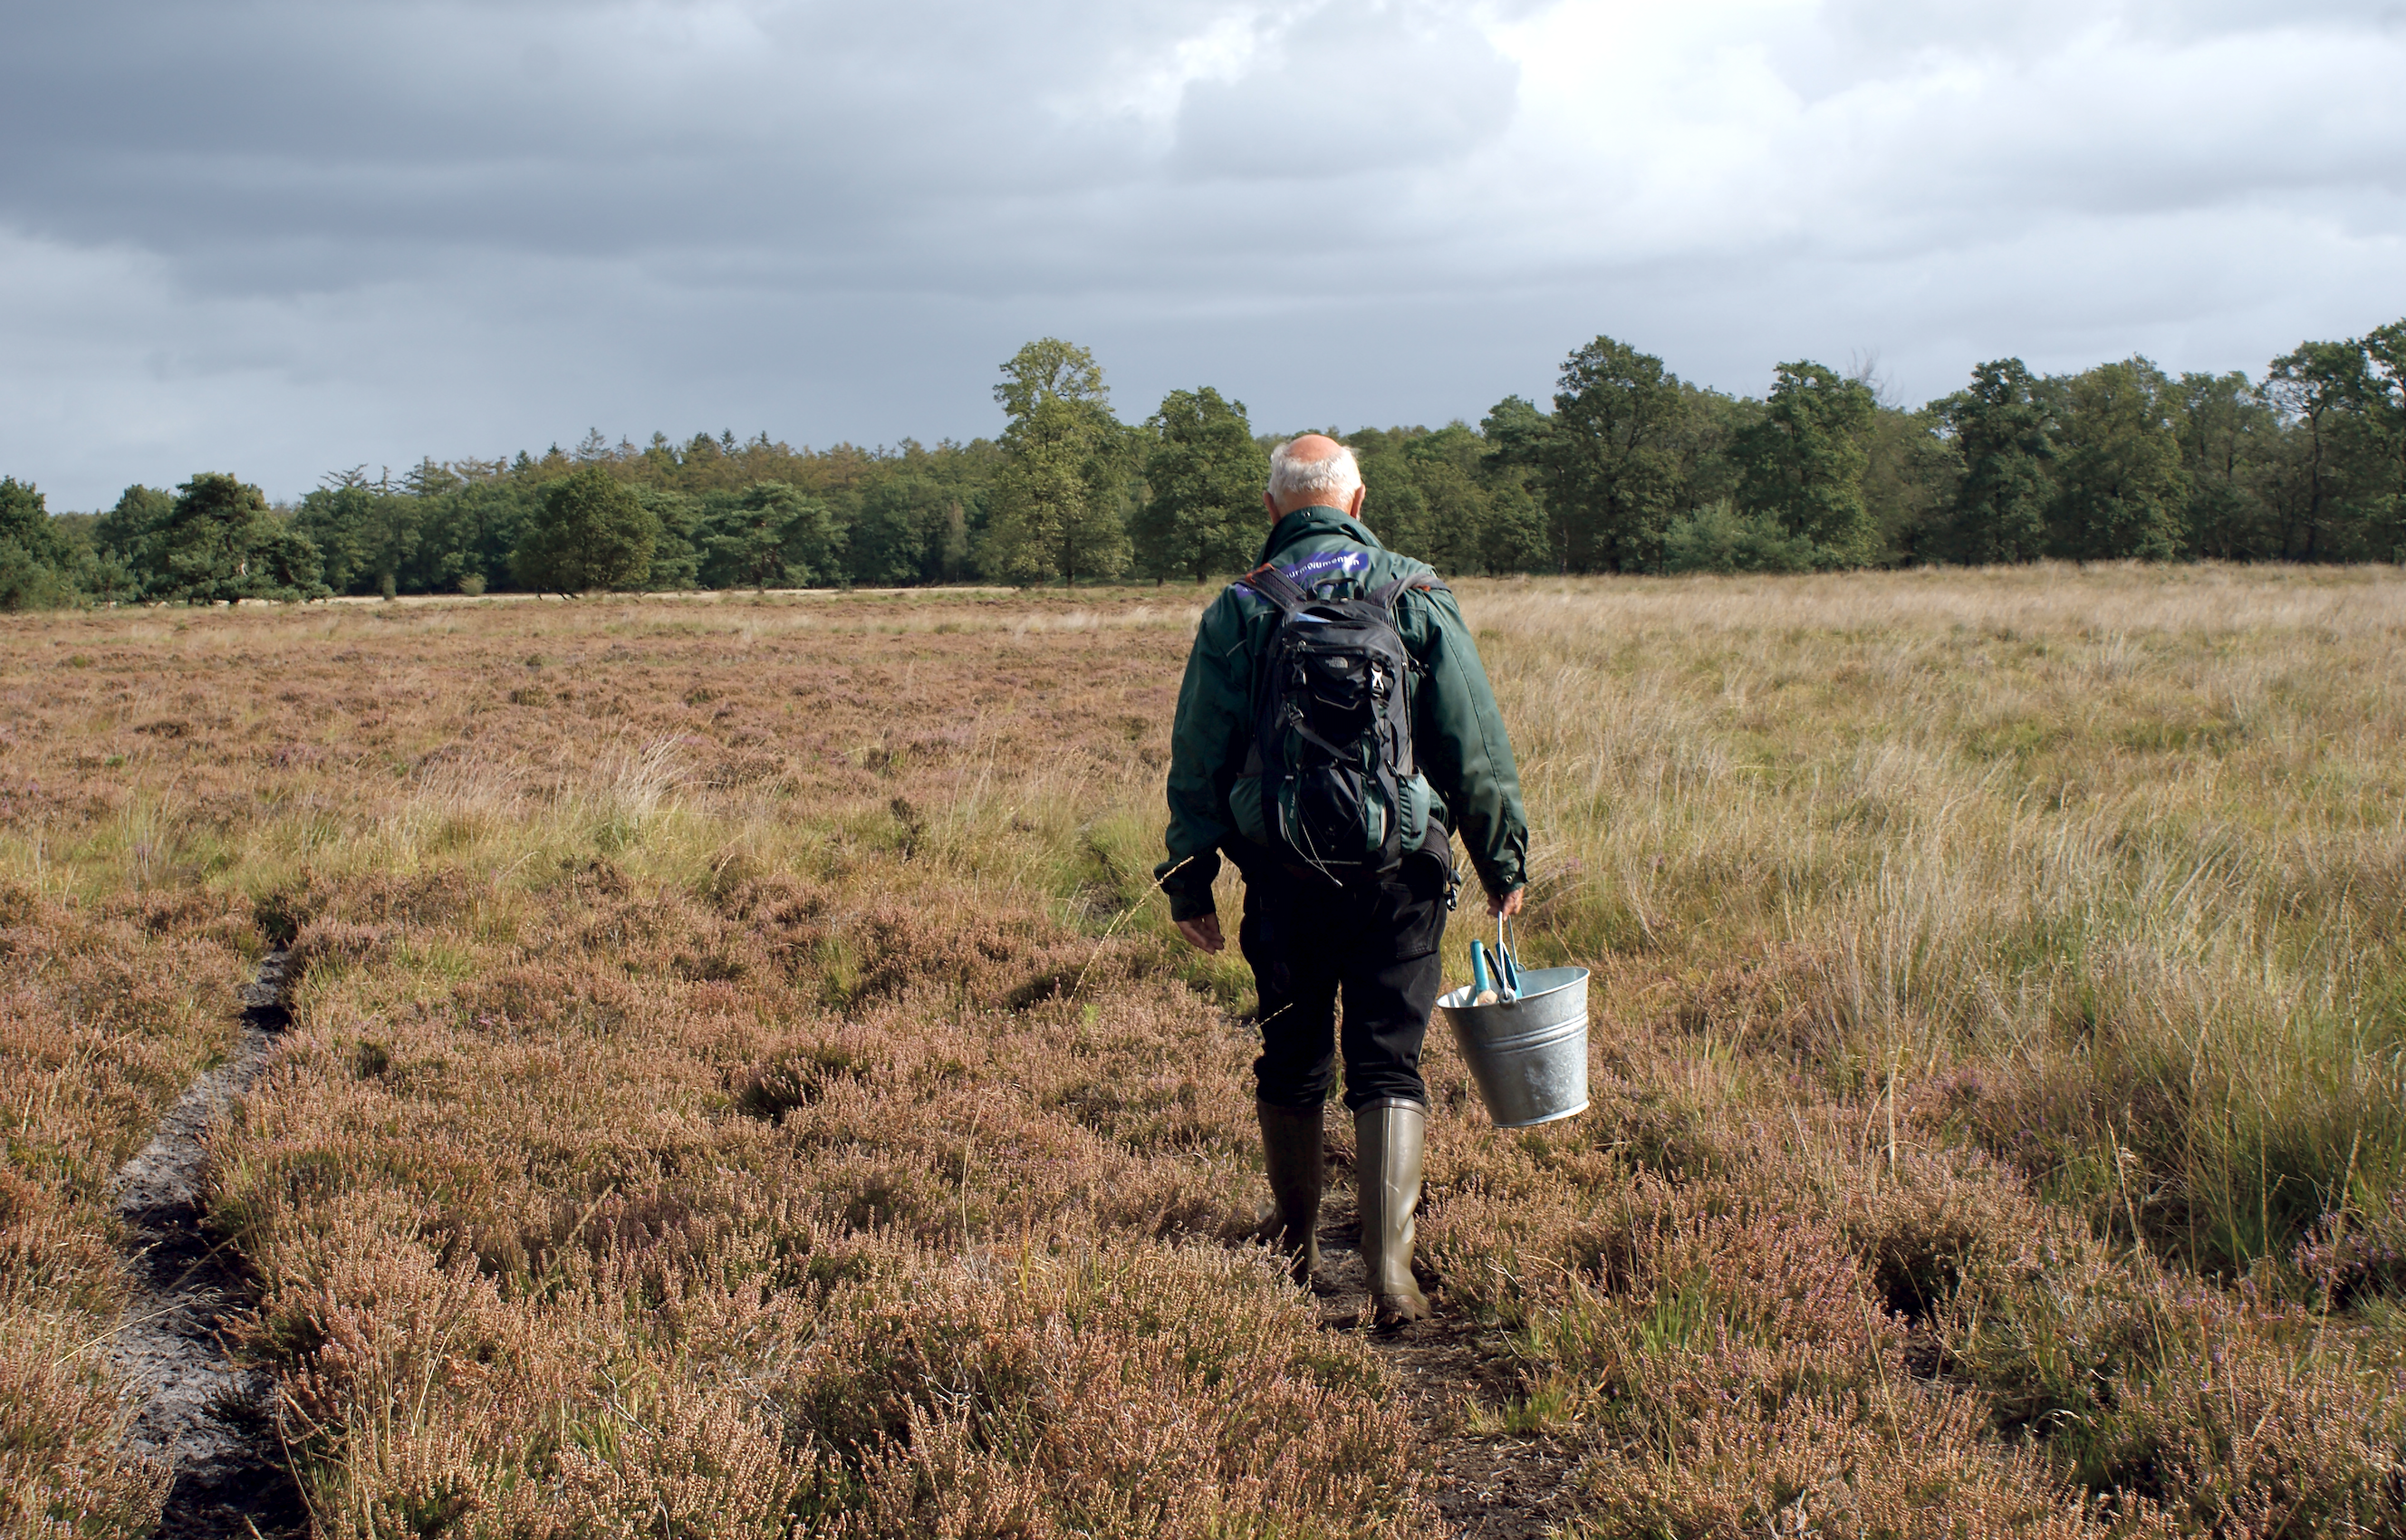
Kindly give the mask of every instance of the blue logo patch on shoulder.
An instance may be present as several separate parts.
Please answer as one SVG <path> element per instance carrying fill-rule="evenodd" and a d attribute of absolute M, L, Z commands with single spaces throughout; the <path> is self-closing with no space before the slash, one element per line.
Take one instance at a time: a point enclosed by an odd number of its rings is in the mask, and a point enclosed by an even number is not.
<path fill-rule="evenodd" d="M 1299 586 L 1308 590 L 1352 580 L 1366 574 L 1369 563 L 1368 553 L 1358 549 L 1338 549 L 1316 554 L 1281 570 Z"/>
<path fill-rule="evenodd" d="M 1295 563 L 1282 565 L 1278 569 L 1303 589 L 1322 598 L 1336 597 L 1323 591 L 1342 585 L 1356 585 L 1367 575 L 1371 553 L 1358 548 L 1337 548 L 1310 555 Z M 1234 586 L 1246 599 L 1266 603 L 1241 580 Z"/>

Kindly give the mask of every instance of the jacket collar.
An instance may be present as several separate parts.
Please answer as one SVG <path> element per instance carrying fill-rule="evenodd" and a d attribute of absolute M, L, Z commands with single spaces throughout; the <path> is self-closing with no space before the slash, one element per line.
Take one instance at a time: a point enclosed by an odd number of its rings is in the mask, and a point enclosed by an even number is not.
<path fill-rule="evenodd" d="M 1314 505 L 1298 509 L 1282 516 L 1268 534 L 1256 558 L 1256 565 L 1272 560 L 1281 550 L 1310 535 L 1337 534 L 1375 550 L 1385 549 L 1363 523 L 1334 507 Z"/>

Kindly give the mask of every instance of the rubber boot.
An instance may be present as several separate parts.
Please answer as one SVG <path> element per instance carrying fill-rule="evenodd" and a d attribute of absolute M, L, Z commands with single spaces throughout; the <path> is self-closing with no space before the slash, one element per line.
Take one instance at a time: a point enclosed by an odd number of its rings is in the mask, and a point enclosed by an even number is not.
<path fill-rule="evenodd" d="M 1357 1141 L 1356 1169 L 1362 1225 L 1362 1248 L 1376 1320 L 1382 1325 L 1425 1320 L 1432 1308 L 1413 1276 L 1414 1217 L 1420 1194 L 1426 1109 L 1420 1102 L 1392 1096 L 1369 1104 L 1355 1112 Z"/>
<path fill-rule="evenodd" d="M 1320 1106 L 1306 1109 L 1281 1108 L 1256 1101 L 1269 1181 L 1280 1222 L 1275 1243 L 1281 1253 L 1290 1258 L 1294 1280 L 1308 1287 L 1318 1258 L 1316 1231 L 1324 1178 L 1323 1114 Z"/>

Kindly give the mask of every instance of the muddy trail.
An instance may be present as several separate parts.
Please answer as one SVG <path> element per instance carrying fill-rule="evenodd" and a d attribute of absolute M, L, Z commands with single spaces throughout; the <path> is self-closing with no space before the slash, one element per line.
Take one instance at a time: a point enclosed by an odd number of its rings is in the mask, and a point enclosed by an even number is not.
<path fill-rule="evenodd" d="M 1572 1514 L 1571 1484 L 1578 1460 L 1557 1441 L 1546 1435 L 1479 1431 L 1500 1428 L 1520 1387 L 1505 1360 L 1503 1341 L 1451 1307 L 1424 1268 L 1420 1277 L 1437 1309 L 1431 1321 L 1389 1328 L 1371 1327 L 1358 1214 L 1351 1194 L 1331 1185 L 1319 1231 L 1322 1263 L 1313 1285 L 1323 1329 L 1361 1336 L 1393 1370 L 1427 1457 L 1431 1497 L 1452 1534 L 1466 1540 L 1534 1540 L 1553 1531 Z"/>
<path fill-rule="evenodd" d="M 163 1118 L 155 1136 L 118 1174 L 118 1209 L 126 1225 L 131 1298 L 114 1343 L 116 1366 L 135 1410 L 124 1439 L 128 1448 L 169 1466 L 174 1476 L 157 1533 L 161 1540 L 215 1540 L 227 1536 L 296 1536 L 307 1533 L 306 1512 L 274 1429 L 271 1377 L 238 1367 L 222 1342 L 221 1328 L 251 1305 L 251 1286 L 235 1261 L 211 1243 L 205 1229 L 207 1132 L 259 1077 L 290 1017 L 282 997 L 284 952 L 269 952 L 244 995 L 239 1042 L 226 1062 L 202 1074 Z"/>

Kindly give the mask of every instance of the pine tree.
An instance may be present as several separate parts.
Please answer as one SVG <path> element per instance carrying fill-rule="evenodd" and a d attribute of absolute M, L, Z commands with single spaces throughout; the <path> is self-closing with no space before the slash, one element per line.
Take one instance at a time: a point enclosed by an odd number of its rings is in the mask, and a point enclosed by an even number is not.
<path fill-rule="evenodd" d="M 164 601 L 206 602 L 316 598 L 326 594 L 320 554 L 309 537 L 285 523 L 270 508 L 262 489 L 223 473 L 201 473 L 180 486 L 170 508 L 147 532 L 135 559 L 146 598 Z"/>

